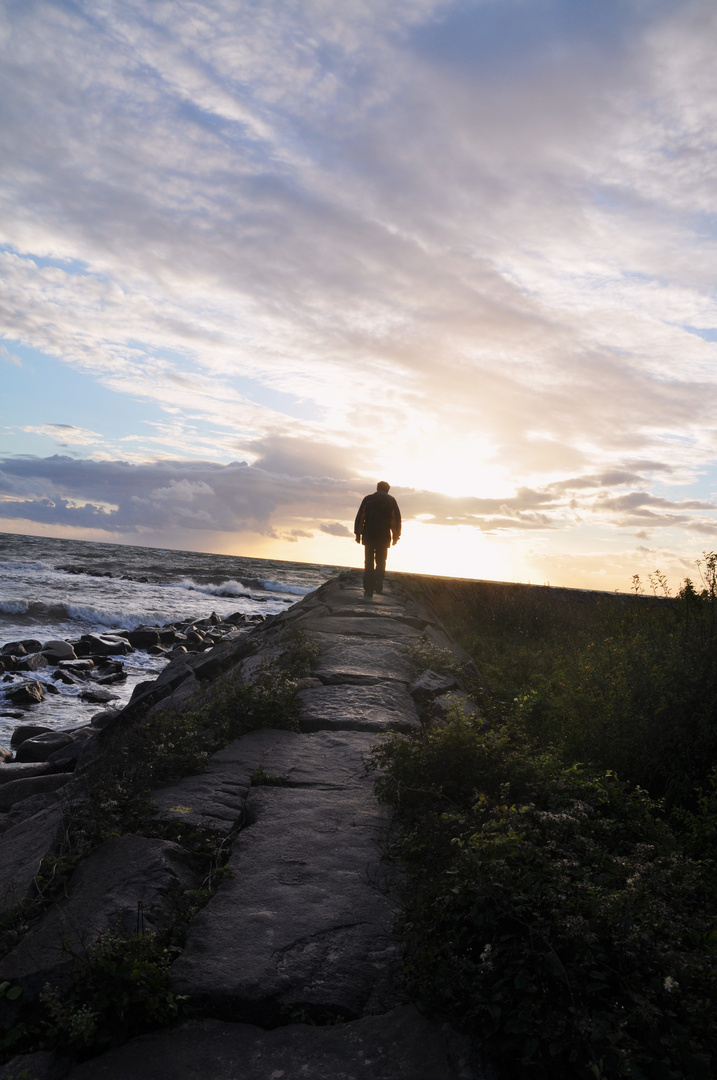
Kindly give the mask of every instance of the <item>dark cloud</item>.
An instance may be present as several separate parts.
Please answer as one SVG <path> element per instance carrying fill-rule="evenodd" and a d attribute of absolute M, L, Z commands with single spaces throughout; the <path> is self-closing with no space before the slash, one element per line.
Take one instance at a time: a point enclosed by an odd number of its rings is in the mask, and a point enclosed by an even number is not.
<path fill-rule="evenodd" d="M 237 461 L 225 465 L 207 461 L 164 460 L 140 464 L 118 461 L 79 460 L 65 456 L 8 458 L 0 461 L 0 517 L 132 535 L 148 531 L 173 534 L 250 532 L 295 541 L 312 537 L 312 530 L 331 536 L 351 538 L 350 527 L 366 484 L 306 472 L 313 450 L 303 453 L 297 441 L 295 460 L 302 461 L 296 476 Z M 610 523 L 617 527 L 650 528 L 681 526 L 696 532 L 709 532 L 717 504 L 708 500 L 672 500 L 639 490 L 611 496 L 591 477 L 583 490 L 577 478 L 564 490 L 557 484 L 541 490 L 523 486 L 505 498 L 452 497 L 435 492 L 393 487 L 405 520 L 422 520 L 438 526 L 468 526 L 487 533 L 515 533 L 551 531 L 582 520 Z M 323 469 L 321 454 L 314 467 Z"/>
<path fill-rule="evenodd" d="M 353 534 L 346 526 L 338 522 L 331 523 L 322 523 L 319 527 L 321 531 L 329 535 L 340 537 L 352 538 Z"/>

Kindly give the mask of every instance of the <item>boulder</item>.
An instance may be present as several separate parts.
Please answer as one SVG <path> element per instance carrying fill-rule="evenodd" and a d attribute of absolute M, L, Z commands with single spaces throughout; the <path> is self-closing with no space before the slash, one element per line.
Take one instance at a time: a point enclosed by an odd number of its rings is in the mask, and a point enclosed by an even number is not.
<path fill-rule="evenodd" d="M 57 668 L 52 674 L 52 678 L 61 682 L 66 685 L 75 685 L 83 683 L 85 680 L 80 678 L 76 675 L 69 671 Z"/>
<path fill-rule="evenodd" d="M 0 765 L 0 785 L 10 781 L 48 774 L 53 771 L 50 765 L 44 762 L 28 763 L 23 764 L 21 763 L 13 762 Z"/>
<path fill-rule="evenodd" d="M 7 811 L 16 803 L 37 794 L 52 792 L 66 784 L 71 778 L 71 773 L 49 773 L 44 775 L 31 776 L 20 779 L 12 780 L 0 786 L 0 811 Z"/>
<path fill-rule="evenodd" d="M 22 672 L 32 672 L 37 671 L 48 666 L 49 664 L 48 660 L 40 651 L 20 658 L 16 664 L 15 670 Z"/>
<path fill-rule="evenodd" d="M 128 642 L 135 648 L 145 650 L 152 646 L 160 645 L 160 634 L 157 628 L 143 627 L 139 627 L 136 629 L 128 632 Z"/>
<path fill-rule="evenodd" d="M 13 757 L 12 751 L 4 748 L 0 748 L 0 764 L 11 761 Z"/>
<path fill-rule="evenodd" d="M 101 933 L 110 929 L 129 935 L 139 930 L 152 932 L 167 928 L 175 916 L 174 896 L 178 890 L 196 888 L 200 880 L 193 857 L 177 845 L 166 841 L 139 837 L 121 837 L 106 841 L 92 852 L 74 872 L 68 884 L 66 896 L 55 903 L 42 917 L 31 933 L 0 961 L 0 981 L 21 982 L 25 992 L 22 999 L 28 1000 L 40 990 L 46 981 L 62 985 L 72 971 L 73 955 L 82 955 Z M 142 914 L 138 916 L 138 903 Z"/>
<path fill-rule="evenodd" d="M 87 635 L 83 635 L 83 640 L 89 643 L 92 654 L 103 657 L 106 656 L 125 655 L 134 651 L 130 643 L 125 638 L 106 635 L 91 634 Z"/>
<path fill-rule="evenodd" d="M 37 704 L 44 700 L 45 695 L 44 690 L 41 684 L 35 680 L 33 680 L 7 691 L 7 696 L 13 704 L 25 707 Z"/>
<path fill-rule="evenodd" d="M 52 663 L 63 660 L 72 660 L 76 659 L 76 654 L 72 645 L 66 641 L 57 639 L 45 642 L 42 647 L 42 651 Z"/>
<path fill-rule="evenodd" d="M 95 714 L 91 718 L 90 723 L 93 728 L 97 730 L 102 730 L 114 721 L 121 714 L 121 709 L 111 706 Z"/>
<path fill-rule="evenodd" d="M 210 1019 L 193 1019 L 170 1031 L 156 1032 L 140 1037 L 72 1069 L 67 1080 L 253 1080 L 397 1080 L 477 1080 L 477 1075 L 470 1063 L 468 1040 L 427 1019 L 411 1005 L 399 1007 L 384 1014 L 335 1025 L 315 1026 L 297 1023 L 267 1031 L 253 1025 Z"/>
<path fill-rule="evenodd" d="M 100 686 L 95 687 L 89 687 L 81 691 L 79 696 L 82 701 L 97 704 L 104 704 L 112 700 L 116 700 L 119 695 Z"/>
<path fill-rule="evenodd" d="M 18 1055 L 0 1069 L 0 1080 L 63 1080 L 66 1076 L 67 1064 L 50 1051 L 36 1051 L 31 1053 Z"/>
<path fill-rule="evenodd" d="M 5 644 L 2 648 L 1 653 L 6 656 L 13 656 L 18 658 L 26 655 L 26 650 L 20 641 L 13 641 Z"/>
<path fill-rule="evenodd" d="M 11 738 L 11 747 L 18 747 L 22 742 L 44 733 L 55 730 L 45 725 L 37 724 L 21 724 L 16 727 L 13 732 Z"/>
<path fill-rule="evenodd" d="M 47 762 L 55 768 L 65 771 L 73 770 L 83 751 L 86 742 L 96 731 L 87 726 L 71 732 L 72 742 L 60 748 L 49 755 Z"/>
<path fill-rule="evenodd" d="M 45 856 L 56 851 L 62 835 L 62 815 L 58 809 L 52 808 L 40 812 L 13 825 L 0 836 L 0 910 L 4 911 L 25 900 L 32 892 L 34 879 Z"/>
<path fill-rule="evenodd" d="M 50 731 L 24 741 L 18 748 L 16 754 L 16 762 L 46 762 L 51 754 L 72 742 L 72 737 L 68 733 L 59 731 Z"/>
<path fill-rule="evenodd" d="M 459 708 L 468 717 L 477 719 L 480 715 L 480 709 L 472 699 L 463 691 L 453 691 L 435 698 L 430 704 L 431 715 L 435 719 L 446 719 L 452 709 Z"/>
<path fill-rule="evenodd" d="M 460 684 L 455 676 L 442 674 L 429 669 L 421 674 L 410 686 L 409 692 L 416 703 L 422 705 L 436 697 L 447 692 L 461 689 Z"/>

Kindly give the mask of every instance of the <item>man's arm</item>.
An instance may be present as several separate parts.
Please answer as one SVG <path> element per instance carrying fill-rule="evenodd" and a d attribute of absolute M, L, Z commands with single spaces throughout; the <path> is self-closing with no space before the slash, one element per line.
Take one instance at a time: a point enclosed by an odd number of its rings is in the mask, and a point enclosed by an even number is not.
<path fill-rule="evenodd" d="M 354 526 L 354 531 L 356 543 L 361 543 L 361 539 L 365 523 L 365 508 L 368 495 L 362 501 L 356 516 Z"/>
<path fill-rule="evenodd" d="M 391 524 L 391 529 L 394 546 L 400 538 L 402 525 L 400 510 L 395 499 L 393 501 L 393 508 Z"/>

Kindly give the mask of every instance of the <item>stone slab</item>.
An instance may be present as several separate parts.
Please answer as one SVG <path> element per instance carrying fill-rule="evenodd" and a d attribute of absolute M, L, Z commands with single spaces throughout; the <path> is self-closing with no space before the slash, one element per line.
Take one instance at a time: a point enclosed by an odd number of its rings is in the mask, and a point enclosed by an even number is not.
<path fill-rule="evenodd" d="M 370 685 L 326 685 L 301 691 L 298 695 L 300 714 L 299 722 L 302 731 L 311 732 L 326 730 L 359 731 L 380 733 L 386 731 L 407 731 L 419 726 L 419 717 L 414 701 L 403 686 L 396 682 L 383 682 Z"/>
<path fill-rule="evenodd" d="M 368 615 L 353 616 L 340 614 L 317 617 L 310 613 L 295 622 L 302 630 L 310 632 L 315 630 L 325 634 L 386 639 L 407 643 L 416 639 L 420 632 L 412 625 L 408 625 L 397 618 L 379 617 Z"/>
<path fill-rule="evenodd" d="M 206 772 L 154 789 L 150 798 L 157 807 L 156 820 L 204 829 L 226 836 L 244 824 L 246 800 L 251 786 L 251 777 L 260 766 L 271 776 L 277 776 L 290 786 L 319 786 L 327 788 L 339 788 L 364 775 L 363 762 L 375 742 L 368 736 L 353 738 L 323 732 L 311 737 L 292 731 L 273 729 L 262 729 L 246 734 L 210 757 Z"/>
<path fill-rule="evenodd" d="M 52 808 L 36 814 L 10 827 L 0 837 L 0 910 L 6 910 L 23 901 L 31 895 L 34 881 L 44 857 L 56 851 L 60 841 L 62 817 L 60 810 Z"/>
<path fill-rule="evenodd" d="M 235 751 L 244 765 L 254 772 L 260 765 L 270 775 L 281 777 L 287 785 L 294 787 L 312 787 L 326 789 L 341 789 L 355 783 L 365 786 L 365 774 L 364 763 L 376 741 L 370 734 L 321 731 L 309 734 L 265 729 L 249 733 L 237 742 Z"/>
<path fill-rule="evenodd" d="M 190 855 L 177 845 L 166 841 L 139 837 L 120 837 L 104 842 L 80 864 L 68 883 L 67 896 L 50 907 L 33 931 L 0 961 L 0 979 L 21 983 L 25 992 L 23 1000 L 38 992 L 46 981 L 61 981 L 71 970 L 74 956 L 83 954 L 102 932 L 113 928 L 128 935 L 140 929 L 151 931 L 169 926 L 174 914 L 172 891 L 177 888 L 196 888 L 200 882 Z M 142 905 L 141 917 L 138 911 L 140 901 Z"/>
<path fill-rule="evenodd" d="M 171 1031 L 159 1032 L 140 1037 L 70 1070 L 68 1080 L 262 1080 L 457 1080 L 480 1080 L 470 1064 L 466 1041 L 445 1028 L 430 1023 L 411 1006 L 402 1006 L 385 1014 L 324 1027 L 294 1024 L 268 1031 L 250 1025 L 209 1019 L 189 1021 Z"/>
<path fill-rule="evenodd" d="M 405 644 L 386 640 L 374 640 L 358 637 L 345 637 L 337 641 L 334 635 L 313 632 L 312 636 L 319 646 L 321 654 L 312 666 L 312 674 L 328 685 L 348 684 L 367 685 L 390 680 L 396 680 L 407 684 L 413 681 L 407 658 L 404 652 Z"/>
<path fill-rule="evenodd" d="M 172 968 L 175 989 L 211 1002 L 218 1007 L 230 1006 L 240 1019 L 280 1020 L 282 1007 L 300 1007 L 322 1017 L 329 1015 L 356 1016 L 396 1004 L 392 986 L 398 949 L 391 936 L 392 912 L 388 900 L 369 882 L 378 869 L 376 842 L 386 824 L 368 781 L 348 785 L 340 794 L 332 791 L 283 787 L 255 789 L 247 803 L 255 822 L 240 834 L 228 864 L 236 876 L 222 883 L 215 895 L 190 924 L 186 947 Z"/>

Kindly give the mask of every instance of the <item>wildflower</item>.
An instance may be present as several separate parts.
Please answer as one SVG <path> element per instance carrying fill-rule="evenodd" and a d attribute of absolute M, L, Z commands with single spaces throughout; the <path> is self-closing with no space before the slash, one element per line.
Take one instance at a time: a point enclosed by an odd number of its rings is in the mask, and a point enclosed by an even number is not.
<path fill-rule="evenodd" d="M 679 983 L 671 976 L 669 975 L 665 977 L 663 983 L 664 989 L 669 993 L 674 992 L 679 989 Z"/>

